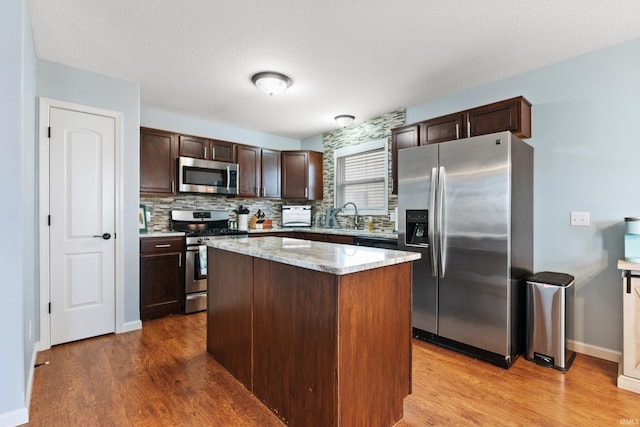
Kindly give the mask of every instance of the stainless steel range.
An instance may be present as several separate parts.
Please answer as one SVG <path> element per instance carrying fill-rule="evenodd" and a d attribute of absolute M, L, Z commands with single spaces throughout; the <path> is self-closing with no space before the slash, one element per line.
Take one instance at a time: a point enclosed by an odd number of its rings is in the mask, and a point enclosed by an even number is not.
<path fill-rule="evenodd" d="M 229 215 L 227 211 L 205 210 L 171 210 L 171 230 L 176 231 L 186 232 L 185 277 L 185 304 L 185 313 L 191 313 L 206 310 L 207 304 L 207 282 L 206 243 L 209 239 L 217 236 L 240 237 L 248 235 L 247 231 L 243 231 L 229 228 Z"/>

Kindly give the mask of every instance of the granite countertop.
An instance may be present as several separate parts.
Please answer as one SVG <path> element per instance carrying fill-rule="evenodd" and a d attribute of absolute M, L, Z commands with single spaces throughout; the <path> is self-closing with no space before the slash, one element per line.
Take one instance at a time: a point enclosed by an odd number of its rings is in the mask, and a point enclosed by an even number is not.
<path fill-rule="evenodd" d="M 178 237 L 185 236 L 185 232 L 179 232 L 169 231 L 167 232 L 160 232 L 140 233 L 139 236 L 141 238 L 154 238 L 165 237 Z"/>
<path fill-rule="evenodd" d="M 322 242 L 271 236 L 262 237 L 210 240 L 208 246 L 250 256 L 337 275 L 342 275 L 417 260 L 421 257 L 419 253 Z"/>
<path fill-rule="evenodd" d="M 618 260 L 618 264 L 617 266 L 619 270 L 625 270 L 640 271 L 640 263 L 624 260 L 626 259 L 620 259 Z"/>
<path fill-rule="evenodd" d="M 275 228 L 263 229 L 249 229 L 248 234 L 255 234 L 279 232 L 301 232 L 325 234 L 340 235 L 344 235 L 356 237 L 379 238 L 383 238 L 397 240 L 398 235 L 397 232 L 360 230 L 340 228 L 303 227 L 273 227 Z"/>

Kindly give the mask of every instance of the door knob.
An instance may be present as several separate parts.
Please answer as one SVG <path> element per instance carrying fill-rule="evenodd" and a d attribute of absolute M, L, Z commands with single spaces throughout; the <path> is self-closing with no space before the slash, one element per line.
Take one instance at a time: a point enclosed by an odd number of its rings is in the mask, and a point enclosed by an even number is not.
<path fill-rule="evenodd" d="M 101 238 L 105 240 L 109 240 L 111 238 L 111 234 L 107 233 L 105 233 L 101 235 L 95 235 L 92 237 L 97 238 Z"/>

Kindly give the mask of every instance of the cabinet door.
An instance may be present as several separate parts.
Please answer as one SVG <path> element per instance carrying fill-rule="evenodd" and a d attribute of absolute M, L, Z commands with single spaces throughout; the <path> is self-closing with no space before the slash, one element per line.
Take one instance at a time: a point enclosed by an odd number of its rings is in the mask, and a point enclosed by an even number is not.
<path fill-rule="evenodd" d="M 182 293 L 182 269 L 180 263 L 182 255 L 179 253 L 144 255 L 140 257 L 140 315 L 142 320 L 146 320 L 180 312 Z"/>
<path fill-rule="evenodd" d="M 308 179 L 308 200 L 322 200 L 324 188 L 323 185 L 323 153 L 313 151 L 309 151 L 308 154 L 307 175 Z"/>
<path fill-rule="evenodd" d="M 265 198 L 281 198 L 281 156 L 279 151 L 263 149 L 261 151 L 261 186 L 260 195 Z"/>
<path fill-rule="evenodd" d="M 163 131 L 146 128 L 140 128 L 140 192 L 148 194 L 175 194 L 175 185 L 177 148 L 176 135 L 170 132 Z"/>
<path fill-rule="evenodd" d="M 261 171 L 260 148 L 243 145 L 237 145 L 237 159 L 239 166 L 239 185 L 238 196 L 247 197 L 258 197 L 259 195 L 258 191 L 261 185 L 260 179 Z"/>
<path fill-rule="evenodd" d="M 308 199 L 308 153 L 304 151 L 288 151 L 282 153 L 282 198 L 304 199 Z"/>
<path fill-rule="evenodd" d="M 209 157 L 213 160 L 228 162 L 235 162 L 235 144 L 230 142 L 214 140 L 210 140 L 210 152 Z"/>
<path fill-rule="evenodd" d="M 420 145 L 435 143 L 463 138 L 466 136 L 466 122 L 464 113 L 457 113 L 428 120 L 420 124 Z"/>
<path fill-rule="evenodd" d="M 627 277 L 623 279 L 623 340 L 622 371 L 623 375 L 640 380 L 640 278 L 633 277 L 629 286 Z"/>
<path fill-rule="evenodd" d="M 179 137 L 179 156 L 203 159 L 207 159 L 207 153 L 209 142 L 208 140 L 204 138 L 181 135 Z"/>
<path fill-rule="evenodd" d="M 469 130 L 470 134 L 467 136 L 475 136 L 508 130 L 521 138 L 527 138 L 531 137 L 531 105 L 524 97 L 518 97 L 490 104 L 477 108 L 468 111 Z"/>
<path fill-rule="evenodd" d="M 392 166 L 392 194 L 397 194 L 398 173 L 397 166 L 397 158 L 398 150 L 406 148 L 417 147 L 419 144 L 419 124 L 413 124 L 415 125 L 404 126 L 400 128 L 392 129 L 392 160 L 391 158 Z"/>

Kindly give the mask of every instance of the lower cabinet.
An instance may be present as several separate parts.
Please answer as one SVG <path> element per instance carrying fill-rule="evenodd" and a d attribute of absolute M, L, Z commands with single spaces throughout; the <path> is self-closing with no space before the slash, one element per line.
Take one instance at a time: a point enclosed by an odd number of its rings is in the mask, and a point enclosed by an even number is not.
<path fill-rule="evenodd" d="M 618 269 L 623 270 L 622 290 L 623 334 L 622 356 L 619 365 L 619 373 L 617 381 L 618 387 L 638 393 L 640 393 L 640 273 L 640 264 L 634 262 L 618 261 Z"/>
<path fill-rule="evenodd" d="M 183 303 L 184 273 L 183 255 L 185 247 L 184 237 L 151 237 L 140 239 L 140 314 L 141 320 L 147 320 L 181 312 Z"/>

